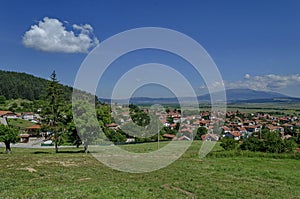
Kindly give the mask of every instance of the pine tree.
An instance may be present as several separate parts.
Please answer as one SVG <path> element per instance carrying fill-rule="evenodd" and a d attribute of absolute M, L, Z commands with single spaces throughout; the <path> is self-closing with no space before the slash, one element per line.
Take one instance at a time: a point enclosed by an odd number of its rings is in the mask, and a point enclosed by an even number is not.
<path fill-rule="evenodd" d="M 45 106 L 47 121 L 50 128 L 54 133 L 55 151 L 58 152 L 58 144 L 60 140 L 60 138 L 63 132 L 63 129 L 60 121 L 61 119 L 61 108 L 63 105 L 63 92 L 61 88 L 57 79 L 55 71 L 53 71 L 50 77 L 51 80 L 49 82 L 46 89 L 47 93 L 46 99 L 48 103 L 46 108 Z"/>

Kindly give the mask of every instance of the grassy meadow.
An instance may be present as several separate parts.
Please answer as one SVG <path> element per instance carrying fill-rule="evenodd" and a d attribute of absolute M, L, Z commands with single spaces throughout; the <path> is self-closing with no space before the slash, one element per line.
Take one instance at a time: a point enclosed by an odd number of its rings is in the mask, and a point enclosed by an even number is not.
<path fill-rule="evenodd" d="M 14 127 L 15 128 L 19 129 L 24 130 L 28 127 L 34 125 L 35 125 L 37 124 L 26 120 L 25 120 L 17 118 L 18 119 L 7 119 L 7 121 L 9 125 Z"/>
<path fill-rule="evenodd" d="M 298 154 L 268 155 L 257 153 L 249 153 L 225 152 L 217 145 L 212 153 L 202 159 L 198 159 L 198 152 L 200 148 L 201 142 L 195 141 L 182 157 L 167 167 L 150 173 L 135 174 L 116 171 L 109 168 L 98 161 L 90 154 L 82 153 L 81 149 L 73 148 L 60 149 L 60 153 L 55 154 L 53 149 L 29 149 L 13 148 L 13 153 L 9 155 L 0 152 L 0 198 L 300 198 L 300 162 Z M 122 147 L 130 151 L 141 152 L 156 150 L 157 143 L 144 143 L 146 144 L 127 145 Z M 5 151 L 2 147 L 0 151 Z"/>

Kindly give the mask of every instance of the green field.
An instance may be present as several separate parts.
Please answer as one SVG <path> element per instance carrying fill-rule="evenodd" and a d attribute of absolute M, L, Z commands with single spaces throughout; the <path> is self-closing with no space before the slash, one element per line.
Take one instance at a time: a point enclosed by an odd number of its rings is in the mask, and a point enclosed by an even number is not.
<path fill-rule="evenodd" d="M 241 112 L 246 113 L 255 113 L 259 112 L 270 113 L 276 115 L 278 115 L 278 113 L 282 114 L 295 115 L 300 115 L 300 103 L 298 102 L 275 102 L 273 103 L 228 103 L 226 106 L 226 110 L 230 112 L 232 111 L 234 112 L 238 110 Z M 199 110 L 202 111 L 211 111 L 211 107 L 210 103 L 200 103 L 199 106 Z M 165 108 L 172 110 L 176 109 L 180 109 L 180 105 L 165 105 Z M 146 105 L 144 107 L 148 108 L 150 107 Z"/>
<path fill-rule="evenodd" d="M 26 120 L 21 119 L 17 118 L 19 119 L 7 119 L 7 121 L 9 125 L 14 127 L 15 128 L 23 130 L 25 130 L 27 127 L 32 126 L 37 124 Z"/>
<path fill-rule="evenodd" d="M 300 103 L 298 102 L 293 103 L 285 102 L 279 103 L 281 102 L 277 102 L 273 103 L 252 103 L 232 104 L 228 104 L 227 106 L 227 110 L 230 111 L 234 111 L 239 110 L 242 112 L 248 113 L 263 112 L 274 113 L 278 112 L 286 114 L 290 114 L 295 115 L 300 114 Z"/>
<path fill-rule="evenodd" d="M 77 148 L 60 149 L 61 153 L 55 154 L 53 149 L 27 149 L 13 148 L 13 153 L 9 155 L 0 152 L 0 198 L 300 198 L 300 161 L 295 154 L 289 155 L 271 155 L 251 153 L 240 154 L 236 156 L 236 153 L 222 151 L 217 145 L 214 152 L 204 159 L 197 158 L 201 143 L 195 141 L 187 152 L 178 160 L 167 167 L 150 173 L 136 174 L 120 172 L 111 169 L 99 162 L 90 154 L 84 154 Z M 145 144 L 129 145 L 123 147 L 131 151 L 140 152 L 150 151 L 156 148 L 156 143 L 149 143 Z M 2 147 L 0 151 L 5 151 Z"/>

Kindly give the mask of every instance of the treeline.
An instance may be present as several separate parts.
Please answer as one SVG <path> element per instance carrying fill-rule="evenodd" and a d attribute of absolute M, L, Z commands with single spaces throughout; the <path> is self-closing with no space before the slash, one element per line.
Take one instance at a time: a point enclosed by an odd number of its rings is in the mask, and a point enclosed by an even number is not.
<path fill-rule="evenodd" d="M 31 100 L 31 101 L 35 100 L 39 100 L 44 98 L 46 94 L 46 89 L 49 82 L 49 80 L 48 80 L 24 73 L 13 72 L 7 71 L 1 71 L 0 69 L 0 95 L 4 96 L 7 99 L 18 99 L 18 98 Z M 59 84 L 64 93 L 66 98 L 70 99 L 72 94 L 72 88 L 70 87 Z"/>
<path fill-rule="evenodd" d="M 269 130 L 264 128 L 260 133 L 257 132 L 247 138 L 239 140 L 240 141 L 235 140 L 232 138 L 222 138 L 220 146 L 222 147 L 226 150 L 243 150 L 257 152 L 280 153 L 288 153 L 295 152 L 295 150 L 300 143 L 300 134 L 297 133 L 299 129 L 297 127 L 293 130 L 291 130 L 285 129 L 285 132 L 289 135 L 291 135 L 291 137 L 287 139 L 282 139 L 281 134 L 279 131 L 272 132 Z"/>

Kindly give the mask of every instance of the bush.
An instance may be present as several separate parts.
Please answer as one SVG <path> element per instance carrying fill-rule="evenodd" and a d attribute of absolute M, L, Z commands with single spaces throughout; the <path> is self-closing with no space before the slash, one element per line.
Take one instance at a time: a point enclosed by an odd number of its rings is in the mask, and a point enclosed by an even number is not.
<path fill-rule="evenodd" d="M 283 143 L 284 148 L 284 152 L 292 152 L 296 149 L 297 145 L 295 141 L 292 139 L 287 139 L 289 140 L 284 140 Z"/>
<path fill-rule="evenodd" d="M 233 150 L 237 148 L 238 144 L 239 143 L 235 140 L 231 138 L 225 138 L 221 140 L 221 142 L 220 146 L 226 150 Z"/>
<path fill-rule="evenodd" d="M 103 132 L 105 132 L 105 134 L 107 137 L 111 142 L 124 142 L 126 141 L 126 137 L 120 130 L 116 130 L 116 131 L 111 129 L 107 129 Z"/>
<path fill-rule="evenodd" d="M 204 127 L 199 127 L 197 130 L 196 134 L 194 139 L 197 140 L 202 140 L 201 136 L 206 134 L 207 133 L 207 129 Z"/>
<path fill-rule="evenodd" d="M 263 151 L 263 145 L 264 145 L 263 141 L 258 139 L 254 137 L 250 137 L 247 139 L 243 140 L 243 142 L 240 147 L 243 150 L 256 151 Z"/>
<path fill-rule="evenodd" d="M 287 140 L 282 140 L 276 132 L 268 132 L 264 135 L 264 139 L 260 139 L 253 137 L 247 138 L 249 139 L 244 140 L 240 147 L 243 150 L 256 151 L 273 153 L 277 153 L 292 152 L 294 151 L 296 147 L 296 143 L 293 139 Z"/>

